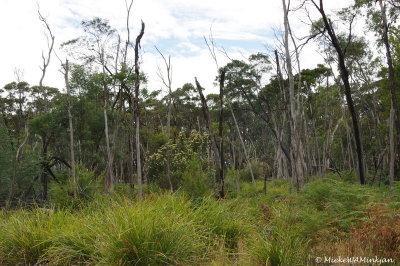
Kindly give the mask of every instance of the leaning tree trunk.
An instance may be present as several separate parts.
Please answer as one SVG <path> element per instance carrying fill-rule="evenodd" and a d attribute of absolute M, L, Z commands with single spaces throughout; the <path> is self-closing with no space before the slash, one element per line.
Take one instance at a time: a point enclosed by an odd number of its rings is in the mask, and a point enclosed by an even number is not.
<path fill-rule="evenodd" d="M 354 138 L 356 146 L 357 159 L 358 169 L 358 173 L 359 179 L 361 184 L 366 184 L 364 160 L 363 149 L 361 141 L 361 136 L 358 118 L 358 115 L 356 111 L 352 97 L 351 88 L 349 80 L 349 72 L 346 65 L 345 60 L 345 55 L 343 50 L 338 40 L 331 23 L 327 17 L 323 5 L 323 0 L 319 0 L 319 7 L 314 0 L 311 0 L 314 5 L 318 10 L 322 17 L 323 22 L 329 36 L 331 42 L 336 51 L 338 56 L 339 68 L 343 84 L 346 99 L 348 108 L 352 119 L 353 126 Z"/>

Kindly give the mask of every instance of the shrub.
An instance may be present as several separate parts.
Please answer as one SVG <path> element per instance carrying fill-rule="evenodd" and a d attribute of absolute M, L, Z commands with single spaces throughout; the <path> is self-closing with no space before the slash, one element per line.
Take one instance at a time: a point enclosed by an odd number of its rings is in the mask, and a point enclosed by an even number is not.
<path fill-rule="evenodd" d="M 68 172 L 64 172 L 63 174 L 59 175 L 59 182 L 52 182 L 49 189 L 49 197 L 50 201 L 54 206 L 64 208 L 76 208 L 81 203 L 93 199 L 95 193 L 101 190 L 101 186 L 95 178 L 95 172 L 87 169 L 82 165 L 76 164 L 76 174 L 78 189 L 77 199 L 73 198 L 72 181 Z M 98 180 L 102 180 L 99 177 Z"/>
<path fill-rule="evenodd" d="M 202 197 L 209 193 L 212 186 L 213 179 L 211 174 L 209 174 L 203 171 L 201 163 L 199 159 L 194 157 L 189 161 L 187 166 L 185 170 L 180 173 L 182 177 L 181 187 L 187 194 L 190 198 L 194 199 Z"/>

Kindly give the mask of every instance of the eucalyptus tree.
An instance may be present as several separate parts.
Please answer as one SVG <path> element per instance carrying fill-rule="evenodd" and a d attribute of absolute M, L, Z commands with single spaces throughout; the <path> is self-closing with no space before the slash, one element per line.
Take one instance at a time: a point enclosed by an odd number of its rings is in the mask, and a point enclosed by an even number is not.
<path fill-rule="evenodd" d="M 300 128 L 299 113 L 299 109 L 296 98 L 295 94 L 294 85 L 295 87 L 291 55 L 289 48 L 289 36 L 291 29 L 290 30 L 289 18 L 290 0 L 288 5 L 286 4 L 286 0 L 282 0 L 283 9 L 284 13 L 284 39 L 283 43 L 285 52 L 285 56 L 286 68 L 288 79 L 289 97 L 291 133 L 291 148 L 292 178 L 294 179 L 294 183 L 298 190 L 300 188 L 304 185 L 306 172 L 304 158 L 304 152 Z"/>
<path fill-rule="evenodd" d="M 74 55 L 78 54 L 78 59 L 83 60 L 84 63 L 95 63 L 101 67 L 103 94 L 103 102 L 104 130 L 107 154 L 106 178 L 104 180 L 103 185 L 104 191 L 112 193 L 114 181 L 113 158 L 112 149 L 110 141 L 109 124 L 108 112 L 110 99 L 109 79 L 108 74 L 112 74 L 109 67 L 110 61 L 113 57 L 110 53 L 110 46 L 113 45 L 116 40 L 115 29 L 112 28 L 107 20 L 96 17 L 89 20 L 83 20 L 81 23 L 83 30 L 85 34 L 77 39 L 72 40 L 63 44 L 64 47 L 70 47 L 73 56 Z"/>
<path fill-rule="evenodd" d="M 309 0 L 322 17 L 319 23 L 313 23 L 313 29 L 318 34 L 320 34 L 325 37 L 334 48 L 336 52 L 341 79 L 343 83 L 344 93 L 346 98 L 347 104 L 352 121 L 354 138 L 356 146 L 358 175 L 361 185 L 366 183 L 365 173 L 364 154 L 361 139 L 361 135 L 359 121 L 359 116 L 354 104 L 350 82 L 350 76 L 349 69 L 346 63 L 346 46 L 344 47 L 340 42 L 334 26 L 331 20 L 325 12 L 323 0 L 316 1 L 316 0 Z M 353 32 L 349 31 L 347 40 L 351 41 Z M 349 23 L 352 24 L 353 20 Z"/>
<path fill-rule="evenodd" d="M 389 145 L 390 157 L 389 170 L 390 182 L 392 189 L 394 185 L 395 165 L 395 156 L 399 154 L 400 140 L 400 116 L 396 88 L 398 87 L 398 83 L 395 77 L 395 72 L 392 53 L 392 46 L 390 42 L 390 29 L 397 21 L 400 8 L 400 2 L 396 0 L 356 0 L 354 5 L 355 9 L 366 8 L 367 20 L 368 28 L 374 31 L 378 38 L 378 43 L 384 45 L 386 53 L 386 60 L 388 72 L 388 81 L 387 86 L 391 96 L 391 103 L 389 123 L 390 124 L 389 133 Z M 394 135 L 395 127 L 397 132 L 397 151 L 395 151 L 395 140 Z"/>

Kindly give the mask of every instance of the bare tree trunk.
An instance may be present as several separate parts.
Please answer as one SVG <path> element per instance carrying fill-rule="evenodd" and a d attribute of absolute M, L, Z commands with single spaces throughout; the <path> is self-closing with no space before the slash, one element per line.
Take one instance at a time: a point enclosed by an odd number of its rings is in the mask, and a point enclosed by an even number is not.
<path fill-rule="evenodd" d="M 140 43 L 142 38 L 144 34 L 145 26 L 144 22 L 142 20 L 141 25 L 141 30 L 139 34 L 136 39 L 135 46 L 135 100 L 134 111 L 136 127 L 136 160 L 137 172 L 138 194 L 138 198 L 141 199 L 143 198 L 142 177 L 142 165 L 141 161 L 140 140 L 140 116 L 139 99 L 140 77 L 139 51 L 140 47 Z"/>
<path fill-rule="evenodd" d="M 74 142 L 73 120 L 71 109 L 72 109 L 71 96 L 69 81 L 69 65 L 68 58 L 65 63 L 64 74 L 65 85 L 66 87 L 68 99 L 68 117 L 69 121 L 70 141 L 70 152 L 71 166 L 72 186 L 73 194 L 74 198 L 77 198 L 77 187 L 78 189 L 76 175 L 75 163 Z"/>
<path fill-rule="evenodd" d="M 394 135 L 394 121 L 395 111 L 393 107 L 393 105 L 390 110 L 390 114 L 389 125 L 390 123 L 389 130 L 389 151 L 390 155 L 389 162 L 389 175 L 390 187 L 392 191 L 394 188 L 394 178 L 395 172 L 394 174 L 395 154 Z"/>
<path fill-rule="evenodd" d="M 172 74 L 171 59 L 169 55 L 168 60 L 168 62 L 166 59 L 159 49 L 155 47 L 163 59 L 166 67 L 167 73 L 167 80 L 166 82 L 162 73 L 160 69 L 159 73 L 160 71 L 159 76 L 164 84 L 168 89 L 168 103 L 167 124 L 167 135 L 169 141 L 171 138 L 171 123 L 172 103 L 171 105 L 172 99 Z M 173 187 L 171 177 L 170 164 L 171 166 L 171 150 L 169 146 L 168 145 L 167 152 L 167 177 L 169 184 L 171 193 L 172 191 L 173 193 Z"/>
<path fill-rule="evenodd" d="M 394 133 L 395 127 L 397 130 L 397 136 L 398 146 L 400 143 L 400 116 L 398 108 L 398 103 L 397 96 L 395 90 L 397 84 L 396 83 L 395 74 L 391 52 L 391 49 L 389 41 L 389 25 L 387 19 L 386 8 L 386 4 L 383 3 L 383 0 L 379 0 L 379 4 L 381 9 L 382 24 L 383 28 L 382 38 L 385 46 L 386 52 L 386 56 L 388 68 L 389 80 L 389 89 L 391 96 L 391 107 L 390 114 L 393 121 L 390 122 L 390 150 L 390 161 L 389 166 L 390 178 L 394 180 L 394 170 L 395 165 L 394 163 L 396 154 L 394 145 L 395 146 Z"/>
<path fill-rule="evenodd" d="M 225 194 L 224 187 L 224 170 L 225 166 L 224 153 L 224 148 L 223 127 L 223 101 L 224 91 L 225 73 L 226 73 L 224 69 L 221 69 L 220 74 L 219 82 L 220 88 L 220 92 L 219 96 L 220 100 L 219 124 L 219 142 L 220 140 L 219 146 L 220 158 L 219 179 L 220 186 L 219 189 L 219 194 L 220 198 L 224 198 Z"/>
<path fill-rule="evenodd" d="M 277 146 L 276 156 L 277 164 L 277 171 L 276 176 L 277 178 L 281 177 L 288 178 L 289 174 L 288 161 L 291 165 L 292 157 L 283 149 L 283 145 L 284 127 L 280 130 L 276 121 L 275 115 L 271 115 L 273 124 L 274 132 L 276 132 Z M 282 73 L 279 60 L 278 51 L 276 50 L 274 51 L 275 55 L 278 81 L 279 81 L 279 87 L 282 94 L 285 102 L 286 102 L 286 94 L 284 89 Z M 283 124 L 284 126 L 286 123 L 286 112 L 282 112 L 282 116 Z"/>
<path fill-rule="evenodd" d="M 43 61 L 41 69 L 42 73 L 41 77 L 39 81 L 39 87 L 42 92 L 43 88 L 43 82 L 46 74 L 47 68 L 48 68 L 53 50 L 55 40 L 55 36 L 54 36 L 48 23 L 45 17 L 43 17 L 38 7 L 38 10 L 39 20 L 43 23 L 47 30 L 49 36 L 48 41 L 48 46 L 47 59 L 45 56 L 43 52 L 42 53 L 42 61 Z M 47 98 L 47 93 L 44 93 L 45 99 L 45 104 L 46 106 L 45 111 L 47 111 L 47 107 L 48 103 Z"/>
<path fill-rule="evenodd" d="M 220 157 L 219 149 L 214 131 L 212 127 L 211 122 L 210 115 L 207 103 L 203 93 L 204 87 L 203 89 L 197 79 L 196 77 L 195 79 L 196 87 L 199 94 L 202 106 L 202 110 L 204 118 L 206 123 L 206 127 L 208 132 L 211 143 L 211 148 L 214 154 L 214 159 L 215 165 L 217 168 L 217 174 L 219 177 L 220 169 L 220 161 L 219 157 Z M 216 176 L 216 181 L 218 180 Z"/>
<path fill-rule="evenodd" d="M 104 101 L 104 106 L 103 110 L 104 118 L 104 124 L 105 124 L 104 128 L 106 144 L 107 153 L 107 157 L 106 176 L 103 184 L 104 186 L 104 191 L 107 192 L 112 192 L 113 190 L 114 177 L 113 168 L 113 156 L 111 152 L 110 141 L 109 133 L 108 118 L 107 114 L 108 104 L 108 92 L 107 85 L 105 79 L 106 72 L 105 69 L 105 61 L 104 48 L 101 52 L 101 61 L 103 73 L 103 79 Z"/>
<path fill-rule="evenodd" d="M 288 9 L 286 4 L 286 0 L 282 0 L 283 7 L 284 11 L 284 25 L 285 29 L 284 40 L 285 53 L 288 76 L 289 84 L 289 100 L 290 104 L 291 124 L 291 144 L 293 160 L 292 177 L 295 180 L 296 188 L 299 189 L 304 185 L 304 157 L 299 127 L 298 118 L 298 109 L 296 104 L 296 100 L 294 90 L 294 77 L 292 71 L 292 64 L 291 57 L 289 49 L 289 35 L 290 27 L 288 17 Z"/>
<path fill-rule="evenodd" d="M 47 59 L 42 51 L 42 58 L 43 64 L 40 68 L 42 72 L 41 77 L 39 81 L 39 89 L 43 92 L 43 83 L 50 61 L 53 50 L 55 38 L 47 21 L 42 15 L 38 9 L 39 20 L 43 23 L 47 30 L 48 34 L 48 48 Z M 44 167 L 42 167 L 42 171 L 40 174 L 40 179 L 42 183 L 43 190 L 42 193 L 42 197 L 43 201 L 47 201 L 48 189 L 48 177 L 45 171 Z M 48 149 L 48 144 L 44 136 L 42 139 L 42 154 L 41 154 L 43 162 L 47 161 Z M 45 93 L 45 111 L 48 110 L 47 103 L 47 93 Z"/>
<path fill-rule="evenodd" d="M 240 131 L 236 118 L 232 109 L 231 105 L 228 102 L 228 106 L 232 115 L 235 125 L 235 126 L 237 130 L 240 141 L 244 151 L 246 161 L 249 166 L 249 168 L 253 184 L 255 185 L 255 180 L 252 167 L 247 152 L 243 139 L 241 135 Z"/>

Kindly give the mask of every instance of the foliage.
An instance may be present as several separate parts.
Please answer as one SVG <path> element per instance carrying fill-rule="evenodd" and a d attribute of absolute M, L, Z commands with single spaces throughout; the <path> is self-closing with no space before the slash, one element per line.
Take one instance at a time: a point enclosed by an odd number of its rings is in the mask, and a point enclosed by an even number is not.
<path fill-rule="evenodd" d="M 172 179 L 173 187 L 176 188 L 182 183 L 182 175 L 186 175 L 187 180 L 188 171 L 192 171 L 194 170 L 189 168 L 193 160 L 198 160 L 202 169 L 206 163 L 206 148 L 208 144 L 208 137 L 206 134 L 202 134 L 196 131 L 192 131 L 189 136 L 186 137 L 182 131 L 174 142 L 171 140 L 164 145 L 148 158 L 148 171 L 149 179 L 158 183 L 162 187 L 168 188 L 168 181 L 166 177 L 167 161 L 169 157 L 170 161 L 170 168 L 172 175 Z"/>

